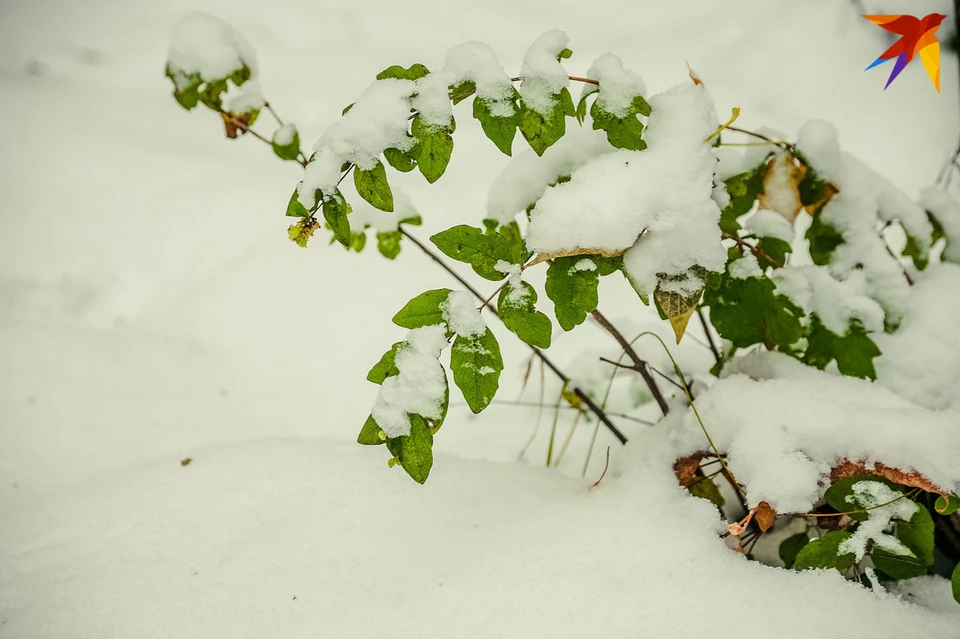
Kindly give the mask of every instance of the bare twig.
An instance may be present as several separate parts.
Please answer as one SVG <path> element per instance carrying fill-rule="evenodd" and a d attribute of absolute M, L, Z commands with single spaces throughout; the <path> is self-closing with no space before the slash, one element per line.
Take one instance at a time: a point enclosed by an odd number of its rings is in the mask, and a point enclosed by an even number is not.
<path fill-rule="evenodd" d="M 612 335 L 633 363 L 633 369 L 640 374 L 664 415 L 669 412 L 669 407 L 655 380 L 649 370 L 647 362 L 640 358 L 632 346 L 598 309 L 592 312 L 593 317 L 607 332 Z"/>
<path fill-rule="evenodd" d="M 718 365 L 722 362 L 722 356 L 715 342 L 707 320 L 701 308 L 699 306 L 696 311 L 700 321 L 710 349 L 714 356 Z"/>

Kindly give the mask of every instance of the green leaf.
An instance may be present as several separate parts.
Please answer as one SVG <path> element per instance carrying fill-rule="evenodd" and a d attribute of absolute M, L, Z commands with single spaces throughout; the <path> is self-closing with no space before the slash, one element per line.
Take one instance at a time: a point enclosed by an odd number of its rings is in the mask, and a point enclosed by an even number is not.
<path fill-rule="evenodd" d="M 379 385 L 383 383 L 386 378 L 398 375 L 399 371 L 395 364 L 395 359 L 399 348 L 407 344 L 404 340 L 393 344 L 390 350 L 387 351 L 368 373 L 366 379 L 371 382 Z"/>
<path fill-rule="evenodd" d="M 917 559 L 926 566 L 932 565 L 934 561 L 935 531 L 935 525 L 929 511 L 918 503 L 916 511 L 909 522 L 897 520 L 894 526 L 894 536 L 913 552 Z"/>
<path fill-rule="evenodd" d="M 597 291 L 599 276 L 594 260 L 581 256 L 556 258 L 547 269 L 545 288 L 547 295 L 554 303 L 556 316 L 563 330 L 569 331 L 583 322 L 588 314 L 596 310 L 599 301 Z M 585 262 L 592 264 L 595 268 L 583 268 Z"/>
<path fill-rule="evenodd" d="M 388 439 L 386 443 L 389 451 L 398 459 L 399 463 L 411 478 L 422 485 L 428 477 L 433 461 L 432 447 L 433 443 L 433 436 L 423 418 L 418 415 L 410 415 L 411 430 L 409 435 Z"/>
<path fill-rule="evenodd" d="M 411 329 L 441 324 L 445 324 L 444 315 L 441 308 L 452 290 L 444 288 L 427 291 L 410 300 L 392 319 L 393 323 L 404 328 Z"/>
<path fill-rule="evenodd" d="M 215 111 L 219 111 L 222 107 L 222 94 L 228 90 L 227 80 L 225 78 L 220 80 L 208 81 L 200 91 L 199 96 L 199 101 L 209 108 Z"/>
<path fill-rule="evenodd" d="M 494 221 L 495 227 L 495 233 L 505 240 L 509 247 L 511 256 L 507 261 L 512 264 L 519 265 L 524 263 L 532 256 L 532 252 L 527 247 L 519 226 L 515 220 L 507 224 L 500 224 Z M 486 235 L 491 235 L 492 231 L 488 228 Z M 492 220 L 484 220 L 486 226 Z"/>
<path fill-rule="evenodd" d="M 587 98 L 595 92 L 594 90 L 593 92 L 587 93 L 582 96 L 579 102 L 576 107 L 575 116 L 579 123 L 582 125 L 585 120 L 588 111 L 587 106 Z"/>
<path fill-rule="evenodd" d="M 416 167 L 416 149 L 415 147 L 408 151 L 404 151 L 394 148 L 385 149 L 383 154 L 388 163 L 395 169 L 401 172 L 408 172 L 412 170 Z"/>
<path fill-rule="evenodd" d="M 820 538 L 809 542 L 798 552 L 794 565 L 798 569 L 821 569 L 836 568 L 842 572 L 850 568 L 855 562 L 855 555 L 851 553 L 839 555 L 839 546 L 853 535 L 846 531 L 831 531 Z"/>
<path fill-rule="evenodd" d="M 718 487 L 712 479 L 704 476 L 696 476 L 688 486 L 689 492 L 694 496 L 708 500 L 722 508 L 725 504 L 725 500 Z"/>
<path fill-rule="evenodd" d="M 778 550 L 779 555 L 786 568 L 793 568 L 798 554 L 810 541 L 806 532 L 793 535 L 782 541 Z"/>
<path fill-rule="evenodd" d="M 504 369 L 499 344 L 489 328 L 478 337 L 469 338 L 458 335 L 452 346 L 450 364 L 455 382 L 472 412 L 479 413 L 491 403 L 498 389 L 500 372 Z"/>
<path fill-rule="evenodd" d="M 507 284 L 500 293 L 498 300 L 498 313 L 506 328 L 517 335 L 521 340 L 530 345 L 545 349 L 551 345 L 552 323 L 546 315 L 536 310 L 537 293 L 529 283 L 521 281 L 516 289 L 512 284 Z"/>
<path fill-rule="evenodd" d="M 352 239 L 351 229 L 348 217 L 351 209 L 338 189 L 333 195 L 323 200 L 322 209 L 324 218 L 330 228 L 333 232 L 336 239 L 345 246 L 350 247 Z"/>
<path fill-rule="evenodd" d="M 560 52 L 557 59 L 558 63 L 561 59 L 569 59 L 572 55 L 572 50 L 568 48 L 563 48 Z"/>
<path fill-rule="evenodd" d="M 362 231 L 358 232 L 352 233 L 350 243 L 348 247 L 344 247 L 348 250 L 353 250 L 358 253 L 362 252 L 366 244 L 366 233 Z"/>
<path fill-rule="evenodd" d="M 793 154 L 806 168 L 803 177 L 798 184 L 798 191 L 801 203 L 805 207 L 810 206 L 818 203 L 824 200 L 827 196 L 829 188 L 827 182 L 811 164 L 805 156 L 797 150 L 793 149 Z"/>
<path fill-rule="evenodd" d="M 415 226 L 422 226 L 422 217 L 418 214 L 398 221 L 398 225 L 402 225 L 405 224 Z"/>
<path fill-rule="evenodd" d="M 925 269 L 929 263 L 929 248 L 919 243 L 913 236 L 906 234 L 906 243 L 901 255 L 907 257 L 911 258 L 916 268 L 921 271 Z"/>
<path fill-rule="evenodd" d="M 415 81 L 429 74 L 429 70 L 422 64 L 416 63 L 405 69 L 399 65 L 393 65 L 377 74 L 376 80 L 393 79 L 398 79 Z"/>
<path fill-rule="evenodd" d="M 778 347 L 788 353 L 789 347 L 801 338 L 802 326 L 799 318 L 804 315 L 804 311 L 785 296 L 777 294 L 775 284 L 768 277 L 739 279 L 730 276 L 728 271 L 719 281 L 719 285 L 715 290 L 707 288 L 703 303 L 711 308 L 710 320 L 721 336 L 740 349 L 755 344 L 763 344 L 768 348 Z"/>
<path fill-rule="evenodd" d="M 953 598 L 960 604 L 960 562 L 954 569 L 951 578 L 951 582 Z"/>
<path fill-rule="evenodd" d="M 388 259 L 394 260 L 401 251 L 401 244 L 402 234 L 398 231 L 390 231 L 386 232 L 379 232 L 376 234 L 378 245 L 378 249 L 381 254 Z"/>
<path fill-rule="evenodd" d="M 285 215 L 289 217 L 310 217 L 310 212 L 300 203 L 299 199 L 298 190 L 295 189 L 288 203 Z"/>
<path fill-rule="evenodd" d="M 476 91 L 476 85 L 474 81 L 468 80 L 455 85 L 451 85 L 449 88 L 449 96 L 454 106 L 471 95 Z"/>
<path fill-rule="evenodd" d="M 477 96 L 473 104 L 473 117 L 480 121 L 481 126 L 486 136 L 507 156 L 512 156 L 512 145 L 517 129 L 521 122 L 520 109 L 514 101 L 502 101 L 494 103 Z M 493 109 L 509 108 L 509 115 L 498 114 L 494 116 Z"/>
<path fill-rule="evenodd" d="M 512 254 L 511 248 L 505 239 L 498 234 L 485 233 L 479 229 L 466 225 L 457 225 L 430 238 L 440 251 L 452 259 L 470 264 L 478 275 L 492 281 L 501 281 L 506 275 L 495 268 L 499 261 L 511 262 Z"/>
<path fill-rule="evenodd" d="M 704 290 L 707 277 L 709 272 L 705 268 L 695 265 L 683 273 L 671 275 L 663 273 L 658 273 L 658 283 L 654 291 L 654 299 L 661 318 L 669 320 L 674 331 L 677 343 L 681 341 L 690 318 L 694 312 Z"/>
<path fill-rule="evenodd" d="M 368 170 L 361 170 L 358 166 L 354 170 L 354 179 L 358 194 L 375 208 L 391 213 L 394 209 L 393 195 L 387 179 L 385 167 L 378 159 L 374 167 Z"/>
<path fill-rule="evenodd" d="M 822 209 L 818 209 L 813 215 L 811 225 L 806 232 L 805 236 L 809 244 L 809 250 L 811 258 L 815 264 L 820 265 L 828 264 L 834 251 L 844 240 L 842 234 L 833 227 L 822 221 Z"/>
<path fill-rule="evenodd" d="M 824 494 L 824 500 L 839 513 L 851 512 L 850 516 L 854 520 L 860 522 L 867 520 L 870 515 L 870 511 L 860 512 L 852 512 L 867 507 L 867 506 L 859 501 L 853 490 L 853 486 L 861 482 L 874 482 L 883 484 L 895 491 L 901 492 L 901 487 L 883 477 L 870 474 L 860 474 L 840 479 L 831 485 Z"/>
<path fill-rule="evenodd" d="M 300 140 L 298 131 L 294 128 L 293 136 L 287 144 L 282 144 L 278 143 L 276 135 L 282 128 L 276 131 L 271 141 L 271 146 L 275 154 L 283 160 L 294 161 L 298 161 L 300 150 Z"/>
<path fill-rule="evenodd" d="M 870 554 L 875 568 L 894 579 L 908 579 L 928 573 L 928 566 L 919 558 L 906 555 L 894 554 L 882 548 L 874 547 Z"/>
<path fill-rule="evenodd" d="M 385 439 L 381 437 L 382 430 L 371 414 L 364 423 L 357 439 L 357 443 L 364 445 L 380 445 L 385 443 Z"/>
<path fill-rule="evenodd" d="M 766 165 L 762 163 L 753 170 L 729 177 L 724 182 L 726 190 L 730 197 L 730 203 L 721 211 L 720 225 L 721 231 L 732 234 L 737 234 L 741 227 L 738 221 L 739 217 L 751 211 L 758 197 L 763 191 L 763 173 Z"/>
<path fill-rule="evenodd" d="M 792 252 L 792 247 L 790 243 L 782 239 L 771 237 L 765 237 L 758 239 L 757 248 L 763 253 L 756 256 L 761 269 L 766 269 L 767 267 L 780 268 L 786 264 L 787 254 Z"/>
<path fill-rule="evenodd" d="M 597 99 L 593 104 L 590 110 L 594 130 L 604 130 L 611 145 L 616 148 L 632 150 L 642 150 L 646 148 L 646 144 L 642 139 L 643 124 L 637 118 L 639 104 L 633 105 L 623 117 L 618 116 L 603 109 L 601 99 Z M 641 96 L 637 96 L 643 105 L 647 105 Z M 649 106 L 646 106 L 647 111 L 649 114 Z"/>
<path fill-rule="evenodd" d="M 521 100 L 520 106 L 521 110 L 520 131 L 531 147 L 538 155 L 542 155 L 544 151 L 560 139 L 565 133 L 565 118 L 575 116 L 576 112 L 571 96 L 567 88 L 563 88 L 560 92 L 551 96 L 552 107 L 545 113 L 532 109 Z"/>
<path fill-rule="evenodd" d="M 881 355 L 881 351 L 869 337 L 861 322 L 857 319 L 852 319 L 846 334 L 840 337 L 825 327 L 815 314 L 811 320 L 808 336 L 808 345 L 803 357 L 803 362 L 823 370 L 831 361 L 836 360 L 839 371 L 844 375 L 877 380 L 873 359 Z"/>
<path fill-rule="evenodd" d="M 960 496 L 955 494 L 951 494 L 946 497 L 942 495 L 937 498 L 934 507 L 937 513 L 944 516 L 952 515 L 960 509 Z"/>
<path fill-rule="evenodd" d="M 174 97 L 181 106 L 187 110 L 191 110 L 196 107 L 199 101 L 199 88 L 203 81 L 199 73 L 187 74 L 179 70 L 175 70 L 168 64 L 165 69 L 165 75 L 174 83 Z"/>
<path fill-rule="evenodd" d="M 411 130 L 413 135 L 417 140 L 417 146 L 415 147 L 417 164 L 421 172 L 429 183 L 433 183 L 441 177 L 445 171 L 453 151 L 454 143 L 451 134 L 454 130 L 454 126 L 447 127 L 424 124 L 419 115 L 413 121 Z"/>

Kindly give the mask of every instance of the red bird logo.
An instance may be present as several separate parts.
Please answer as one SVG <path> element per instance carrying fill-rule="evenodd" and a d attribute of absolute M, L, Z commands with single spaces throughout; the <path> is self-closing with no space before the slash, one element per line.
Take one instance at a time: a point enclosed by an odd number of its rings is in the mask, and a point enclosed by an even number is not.
<path fill-rule="evenodd" d="M 895 60 L 894 68 L 884 88 L 886 89 L 918 53 L 925 68 L 938 93 L 940 89 L 940 49 L 936 34 L 941 22 L 948 16 L 932 13 L 920 19 L 909 15 L 863 15 L 864 18 L 891 32 L 902 36 L 891 47 L 866 68 L 867 70 L 890 60 Z"/>

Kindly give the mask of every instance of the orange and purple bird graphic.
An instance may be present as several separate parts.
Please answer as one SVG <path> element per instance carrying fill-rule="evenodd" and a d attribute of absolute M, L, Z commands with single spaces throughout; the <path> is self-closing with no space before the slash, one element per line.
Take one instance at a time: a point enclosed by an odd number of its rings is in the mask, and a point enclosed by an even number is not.
<path fill-rule="evenodd" d="M 893 33 L 901 36 L 892 46 L 867 67 L 867 70 L 891 60 L 895 60 L 894 68 L 884 88 L 887 88 L 913 59 L 918 54 L 938 93 L 940 92 L 940 49 L 936 34 L 941 22 L 947 17 L 941 14 L 933 13 L 920 19 L 909 15 L 863 15 L 864 18 Z"/>

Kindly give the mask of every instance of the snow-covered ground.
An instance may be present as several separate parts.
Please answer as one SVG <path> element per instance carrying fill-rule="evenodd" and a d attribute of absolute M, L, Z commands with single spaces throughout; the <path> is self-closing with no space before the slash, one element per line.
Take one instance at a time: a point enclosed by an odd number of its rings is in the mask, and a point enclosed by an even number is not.
<path fill-rule="evenodd" d="M 220 123 L 210 112 L 184 112 L 172 99 L 163 68 L 170 32 L 183 15 L 201 8 L 232 23 L 258 50 L 261 81 L 268 100 L 312 142 L 390 64 L 439 66 L 447 49 L 468 39 L 488 42 L 508 70 L 518 69 L 526 47 L 541 33 L 559 27 L 571 37 L 571 72 L 583 74 L 598 55 L 613 50 L 655 93 L 687 80 L 686 60 L 708 85 L 721 118 L 737 105 L 744 128 L 772 127 L 791 137 L 806 120 L 819 117 L 836 124 L 843 146 L 913 197 L 931 183 L 958 138 L 958 59 L 943 51 L 940 95 L 915 63 L 884 93 L 885 72 L 862 70 L 888 45 L 883 32 L 842 1 L 647 2 L 365 1 L 186 2 L 5 0 L 0 7 L 0 90 L 4 98 L 0 184 L 0 637 L 502 636 L 506 637 L 667 636 L 883 637 L 905 635 L 960 637 L 960 613 L 942 579 L 926 578 L 905 586 L 904 602 L 844 582 L 838 574 L 790 573 L 748 562 L 718 541 L 716 512 L 707 502 L 683 497 L 655 440 L 612 450 L 615 471 L 590 492 L 604 462 L 596 453 L 586 481 L 578 478 L 591 428 L 577 431 L 565 474 L 516 462 L 536 423 L 537 410 L 497 403 L 477 418 L 454 396 L 432 477 L 424 488 L 384 464 L 384 455 L 352 443 L 378 391 L 363 378 L 385 349 L 405 334 L 388 320 L 409 298 L 453 283 L 411 247 L 390 263 L 371 250 L 350 255 L 316 241 L 305 251 L 288 241 L 283 209 L 302 171 L 249 140 L 224 141 Z M 903 338 L 887 337 L 877 366 L 882 380 L 927 409 L 957 407 L 960 346 L 949 326 L 959 303 L 936 293 L 960 283 L 956 268 L 932 269 L 915 291 L 922 309 L 940 304 L 941 319 L 907 314 Z M 416 175 L 394 177 L 426 219 L 421 235 L 484 216 L 488 187 L 507 162 L 460 106 L 456 153 L 444 178 L 430 188 Z M 626 333 L 649 327 L 670 332 L 626 285 L 604 282 L 602 308 Z M 606 334 L 583 326 L 574 337 L 556 335 L 551 355 L 564 369 L 587 376 L 583 353 L 618 353 Z M 497 326 L 504 350 L 503 399 L 519 396 L 527 352 Z M 866 2 L 871 13 L 950 11 L 946 0 Z M 709 365 L 709 352 L 685 341 L 680 362 L 694 369 Z M 546 423 L 526 458 L 542 467 Z M 656 363 L 664 357 L 651 342 L 640 350 Z M 523 399 L 537 399 L 537 372 Z M 629 436 L 642 427 L 622 422 Z"/>

